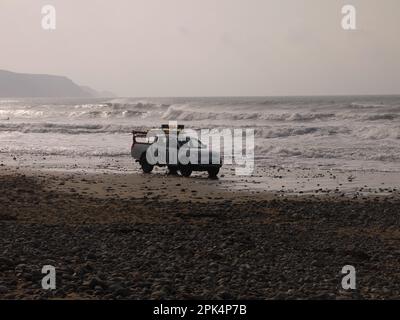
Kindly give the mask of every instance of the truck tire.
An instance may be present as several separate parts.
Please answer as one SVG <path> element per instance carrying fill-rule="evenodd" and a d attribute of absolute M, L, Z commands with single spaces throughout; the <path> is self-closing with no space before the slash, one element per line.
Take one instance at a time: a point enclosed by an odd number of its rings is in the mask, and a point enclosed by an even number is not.
<path fill-rule="evenodd" d="M 146 156 L 146 154 L 144 154 L 141 156 L 140 163 L 141 167 L 144 173 L 148 174 L 151 173 L 154 167 L 154 166 L 148 163 Z"/>
<path fill-rule="evenodd" d="M 216 167 L 218 168 L 212 168 L 208 169 L 209 178 L 215 178 L 213 179 L 217 178 L 218 173 L 219 173 L 220 168 Z"/>
<path fill-rule="evenodd" d="M 179 167 L 179 170 L 182 176 L 186 177 L 190 177 L 190 174 L 191 176 L 193 169 L 192 171 L 192 167 L 189 165 L 183 165 Z"/>
<path fill-rule="evenodd" d="M 176 167 L 178 166 L 168 166 L 168 174 L 171 175 L 177 175 L 178 168 Z"/>

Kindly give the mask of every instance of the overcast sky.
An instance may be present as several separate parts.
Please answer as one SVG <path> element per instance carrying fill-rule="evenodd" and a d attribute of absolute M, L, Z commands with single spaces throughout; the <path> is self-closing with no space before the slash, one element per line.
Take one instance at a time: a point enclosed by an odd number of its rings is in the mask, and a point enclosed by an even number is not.
<path fill-rule="evenodd" d="M 83 85 L 88 85 L 99 90 L 110 90 L 121 96 L 225 96 L 359 94 L 400 94 L 400 0 L 146 0 L 0 0 L 0 69 L 20 72 L 64 75 Z M 346 4 L 353 4 L 357 10 L 357 31 L 344 31 L 341 26 L 341 7 Z M 41 7 L 46 4 L 53 4 L 57 11 L 57 29 L 51 32 L 41 29 Z"/>

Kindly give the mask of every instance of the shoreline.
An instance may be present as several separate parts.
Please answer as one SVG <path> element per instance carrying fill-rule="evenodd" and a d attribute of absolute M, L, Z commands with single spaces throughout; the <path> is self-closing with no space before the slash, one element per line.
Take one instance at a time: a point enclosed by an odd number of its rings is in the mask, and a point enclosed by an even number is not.
<path fill-rule="evenodd" d="M 192 178 L 186 179 L 168 176 L 166 168 L 155 168 L 154 172 L 148 176 L 143 174 L 139 166 L 130 156 L 116 157 L 108 157 L 94 156 L 86 158 L 82 157 L 42 155 L 23 155 L 4 153 L 0 153 L 0 169 L 35 176 L 39 173 L 52 176 L 67 177 L 66 182 L 82 175 L 94 180 L 112 180 L 113 176 L 123 180 L 133 194 L 139 191 L 134 187 L 136 178 L 141 183 L 150 183 L 154 189 L 154 183 L 159 183 L 161 187 L 167 183 L 173 185 L 182 183 L 186 186 L 197 185 L 202 187 L 203 195 L 207 197 L 210 192 L 207 188 L 211 188 L 212 192 L 223 193 L 226 197 L 233 193 L 245 196 L 249 194 L 258 195 L 271 195 L 275 197 L 300 197 L 309 196 L 318 198 L 322 196 L 333 197 L 349 197 L 356 198 L 381 197 L 400 198 L 400 171 L 353 170 L 327 167 L 290 167 L 283 165 L 271 165 L 256 163 L 255 172 L 250 176 L 235 176 L 235 167 L 226 165 L 222 167 L 218 180 L 207 180 L 207 174 L 194 172 Z M 173 188 L 172 196 L 179 194 L 179 190 Z M 123 195 L 125 190 L 119 190 Z M 115 181 L 109 181 L 112 185 Z"/>

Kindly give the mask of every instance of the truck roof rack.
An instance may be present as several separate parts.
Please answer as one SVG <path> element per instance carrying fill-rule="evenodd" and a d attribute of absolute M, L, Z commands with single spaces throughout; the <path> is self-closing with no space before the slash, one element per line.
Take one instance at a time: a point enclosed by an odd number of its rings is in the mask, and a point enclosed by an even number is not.
<path fill-rule="evenodd" d="M 138 135 L 136 136 L 142 135 L 146 136 L 148 132 L 146 131 L 144 131 L 132 130 L 132 134 L 134 135 Z"/>
<path fill-rule="evenodd" d="M 178 135 L 183 129 L 184 131 L 184 125 L 177 125 L 176 127 L 172 126 L 169 126 L 168 124 L 165 124 L 161 125 L 161 127 L 162 131 L 167 135 L 169 134 L 171 130 L 175 129 Z M 132 134 L 137 137 L 146 137 L 148 133 L 148 131 L 140 130 L 132 130 Z"/>
<path fill-rule="evenodd" d="M 175 129 L 178 134 L 183 130 L 184 130 L 184 125 L 178 125 L 175 127 L 176 126 L 171 126 L 167 124 L 162 124 L 161 127 L 165 134 L 169 134 L 171 130 Z"/>

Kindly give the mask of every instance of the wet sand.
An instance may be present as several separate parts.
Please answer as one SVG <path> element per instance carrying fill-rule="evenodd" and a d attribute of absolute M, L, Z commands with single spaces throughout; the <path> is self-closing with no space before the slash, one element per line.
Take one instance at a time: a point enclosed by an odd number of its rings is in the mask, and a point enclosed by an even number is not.
<path fill-rule="evenodd" d="M 256 160 L 254 173 L 250 176 L 236 176 L 235 171 L 235 166 L 224 164 L 221 170 L 217 181 L 208 181 L 206 173 L 193 173 L 194 177 L 187 186 L 204 190 L 203 196 L 207 197 L 217 192 L 221 192 L 228 197 L 232 194 L 239 194 L 245 197 L 249 194 L 257 195 L 257 194 L 294 197 L 307 195 L 313 197 L 327 196 L 331 197 L 344 196 L 358 198 L 366 196 L 384 196 L 392 198 L 400 197 L 400 167 L 395 171 L 355 170 L 327 166 L 307 167 L 303 166 L 291 167 L 269 163 L 266 161 Z M 101 187 L 95 190 L 96 197 L 102 194 L 108 196 L 112 195 L 121 196 L 138 192 L 141 197 L 143 192 L 140 184 L 145 183 L 147 187 L 158 189 L 157 193 L 180 199 L 183 195 L 177 192 L 181 188 L 175 188 L 175 179 L 170 183 L 166 174 L 166 168 L 156 168 L 150 178 L 143 176 L 140 167 L 130 156 L 112 157 L 76 157 L 72 156 L 19 154 L 0 153 L 0 170 L 2 167 L 21 172 L 41 172 L 45 174 L 60 174 L 68 177 L 65 182 L 76 180 L 74 185 L 79 187 L 80 176 L 93 177 L 97 184 L 104 185 L 120 184 L 118 181 L 113 181 L 113 176 L 118 176 L 118 180 L 125 184 L 125 188 L 117 188 L 117 192 L 101 192 Z M 158 188 L 165 186 L 168 181 L 168 188 Z M 77 173 L 79 178 L 74 178 Z"/>
<path fill-rule="evenodd" d="M 161 171 L 148 175 L 137 173 L 89 172 L 48 170 L 33 170 L 2 165 L 0 177 L 0 299 L 76 299 L 345 299 L 400 298 L 400 252 L 398 245 L 400 238 L 400 202 L 397 189 L 391 187 L 387 194 L 348 194 L 336 192 L 309 195 L 241 188 L 226 176 L 218 180 L 210 180 L 201 175 L 191 178 L 169 176 Z M 341 288 L 341 268 L 349 263 L 357 269 L 357 290 L 347 292 Z M 55 266 L 57 271 L 57 290 L 49 291 L 41 289 L 41 267 L 47 264 Z"/>

